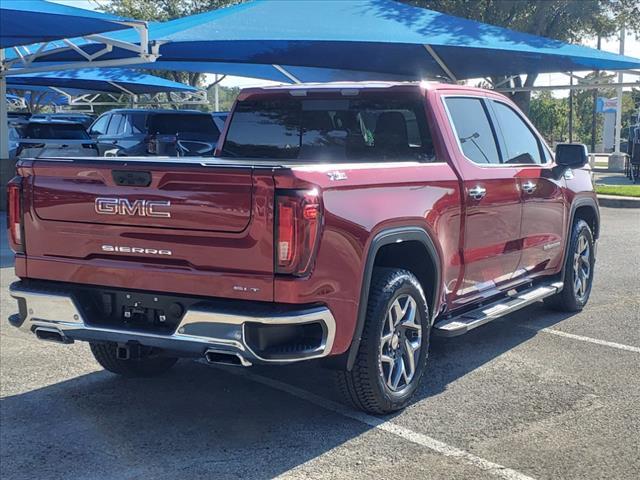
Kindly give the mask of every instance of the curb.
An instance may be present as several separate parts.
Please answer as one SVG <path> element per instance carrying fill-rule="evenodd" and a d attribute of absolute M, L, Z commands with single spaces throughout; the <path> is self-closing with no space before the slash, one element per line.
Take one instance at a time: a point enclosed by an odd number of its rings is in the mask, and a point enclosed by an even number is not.
<path fill-rule="evenodd" d="M 640 208 L 640 198 L 609 195 L 604 195 L 598 194 L 597 196 L 599 205 L 603 207 L 620 208 Z"/>

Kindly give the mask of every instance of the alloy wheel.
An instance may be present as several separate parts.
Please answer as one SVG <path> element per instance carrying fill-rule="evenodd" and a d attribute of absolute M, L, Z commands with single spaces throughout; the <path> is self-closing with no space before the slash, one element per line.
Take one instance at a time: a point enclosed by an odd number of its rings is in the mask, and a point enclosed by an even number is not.
<path fill-rule="evenodd" d="M 591 251 L 589 243 L 585 235 L 581 234 L 578 239 L 576 251 L 574 253 L 574 261 L 573 265 L 574 275 L 574 293 L 578 299 L 583 300 L 588 291 L 591 271 Z"/>
<path fill-rule="evenodd" d="M 409 295 L 401 295 L 394 300 L 387 312 L 382 329 L 380 345 L 380 369 L 383 382 L 390 391 L 396 393 L 400 392 L 409 386 L 415 375 L 422 344 L 422 327 L 417 309 L 417 302 Z"/>

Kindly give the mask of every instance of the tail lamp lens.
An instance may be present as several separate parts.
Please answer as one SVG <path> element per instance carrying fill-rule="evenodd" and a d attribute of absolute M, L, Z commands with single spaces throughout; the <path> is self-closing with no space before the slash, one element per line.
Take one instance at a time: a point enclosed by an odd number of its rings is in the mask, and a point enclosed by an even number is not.
<path fill-rule="evenodd" d="M 22 228 L 22 177 L 16 177 L 8 183 L 7 188 L 8 201 L 7 203 L 8 211 L 7 213 L 8 217 L 7 221 L 9 232 L 10 243 L 13 250 L 18 253 L 24 252 Z"/>
<path fill-rule="evenodd" d="M 279 193 L 276 198 L 277 211 L 276 244 L 276 273 L 303 276 L 309 273 L 313 265 L 313 261 L 318 241 L 322 217 L 322 211 L 319 197 L 316 190 L 310 191 L 289 191 L 285 193 Z"/>

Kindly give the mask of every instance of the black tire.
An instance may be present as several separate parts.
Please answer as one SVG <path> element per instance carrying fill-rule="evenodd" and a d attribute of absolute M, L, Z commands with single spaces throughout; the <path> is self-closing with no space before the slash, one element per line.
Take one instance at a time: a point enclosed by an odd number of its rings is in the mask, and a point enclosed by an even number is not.
<path fill-rule="evenodd" d="M 595 258 L 593 235 L 589 226 L 583 219 L 577 219 L 574 223 L 572 229 L 568 252 L 564 267 L 564 285 L 561 292 L 544 300 L 545 304 L 549 307 L 556 310 L 566 312 L 578 312 L 582 310 L 587 303 L 590 295 L 593 281 Z M 576 279 L 577 275 L 574 266 L 576 259 L 576 254 L 580 256 L 579 247 L 582 237 L 585 240 L 589 250 L 588 269 L 588 275 L 581 277 L 580 283 L 586 278 L 586 285 L 582 293 L 576 286 Z"/>
<path fill-rule="evenodd" d="M 142 353 L 139 358 L 133 358 L 125 360 L 117 358 L 117 344 L 113 343 L 90 343 L 90 347 L 93 355 L 97 362 L 105 369 L 115 374 L 127 377 L 147 377 L 159 375 L 167 371 L 177 362 L 177 358 L 170 357 L 156 356 L 150 353 Z"/>
<path fill-rule="evenodd" d="M 400 269 L 379 268 L 374 270 L 370 288 L 365 324 L 357 356 L 352 370 L 337 372 L 338 386 L 347 400 L 356 408 L 374 414 L 386 414 L 402 409 L 407 405 L 418 386 L 426 368 L 431 328 L 428 308 L 423 290 L 418 280 L 411 272 Z M 415 301 L 415 315 L 410 334 L 406 328 L 404 333 L 392 334 L 394 342 L 384 341 L 385 329 L 391 329 L 387 315 L 396 301 L 401 302 L 410 297 Z M 416 335 L 409 339 L 418 342 L 417 326 L 420 326 L 420 350 L 411 354 L 414 359 L 414 372 L 410 381 L 402 380 L 407 384 L 400 390 L 394 392 L 388 384 L 392 376 L 398 357 L 402 363 L 402 371 L 406 371 L 405 366 L 408 353 L 407 346 L 402 339 L 406 339 L 410 335 Z M 383 365 L 382 357 L 388 360 L 393 360 L 386 354 L 382 353 L 394 343 L 393 358 L 394 363 Z M 397 354 L 399 348 L 405 349 L 403 353 Z M 397 329 L 406 323 L 401 321 Z M 408 312 L 413 306 L 405 308 Z"/>

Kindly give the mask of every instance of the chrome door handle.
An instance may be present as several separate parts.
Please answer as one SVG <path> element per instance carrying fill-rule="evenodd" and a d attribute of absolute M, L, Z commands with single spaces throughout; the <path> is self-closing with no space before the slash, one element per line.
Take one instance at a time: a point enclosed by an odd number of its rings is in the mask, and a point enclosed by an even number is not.
<path fill-rule="evenodd" d="M 470 197 L 476 200 L 479 200 L 483 198 L 486 194 L 486 189 L 483 187 L 478 185 L 468 190 L 468 193 Z"/>
<path fill-rule="evenodd" d="M 536 183 L 535 183 L 531 181 L 528 181 L 522 184 L 522 188 L 525 192 L 529 194 L 533 193 L 536 189 L 537 187 Z"/>

